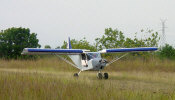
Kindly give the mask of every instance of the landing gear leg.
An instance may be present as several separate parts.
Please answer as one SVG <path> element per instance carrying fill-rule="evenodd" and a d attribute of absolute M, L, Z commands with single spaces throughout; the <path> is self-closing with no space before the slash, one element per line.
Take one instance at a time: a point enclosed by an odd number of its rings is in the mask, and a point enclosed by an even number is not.
<path fill-rule="evenodd" d="M 74 77 L 78 77 L 81 72 L 81 69 L 79 72 L 74 74 Z"/>

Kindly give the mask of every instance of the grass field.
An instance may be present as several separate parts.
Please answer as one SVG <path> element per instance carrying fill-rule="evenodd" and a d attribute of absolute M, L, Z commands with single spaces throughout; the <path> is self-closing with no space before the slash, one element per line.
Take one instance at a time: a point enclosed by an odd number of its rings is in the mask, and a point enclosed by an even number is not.
<path fill-rule="evenodd" d="M 146 60 L 134 59 L 136 60 L 129 60 L 127 59 L 119 61 L 106 68 L 104 71 L 109 73 L 109 80 L 98 80 L 96 77 L 97 72 L 90 71 L 82 72 L 79 78 L 73 77 L 73 74 L 79 71 L 77 69 L 53 57 L 54 58 L 47 58 L 35 60 L 28 60 L 24 61 L 20 60 L 0 60 L 0 100 L 85 100 L 105 100 L 109 99 L 110 100 L 175 100 L 175 61 L 164 60 L 164 61 L 156 59 Z"/>

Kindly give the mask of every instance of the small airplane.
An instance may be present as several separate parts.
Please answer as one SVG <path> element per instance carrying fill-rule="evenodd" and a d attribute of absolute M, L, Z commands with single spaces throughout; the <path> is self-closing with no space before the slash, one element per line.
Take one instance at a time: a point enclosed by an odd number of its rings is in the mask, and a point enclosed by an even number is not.
<path fill-rule="evenodd" d="M 24 48 L 21 54 L 26 55 L 56 55 L 63 60 L 73 66 L 79 69 L 80 70 L 79 72 L 74 74 L 75 77 L 78 77 L 82 71 L 91 70 L 98 71 L 97 76 L 100 79 L 105 78 L 103 79 L 108 79 L 108 73 L 101 74 L 103 73 L 101 72 L 104 68 L 108 66 L 114 62 L 122 58 L 128 54 L 127 52 L 138 52 L 155 51 L 159 49 L 156 47 L 148 47 L 130 48 L 124 48 L 108 49 L 104 49 L 100 51 L 96 52 L 90 52 L 90 50 L 78 49 L 72 49 L 71 43 L 70 42 L 70 38 L 68 38 L 68 42 L 67 49 L 49 49 L 31 48 Z M 102 58 L 101 55 L 103 53 L 120 53 L 122 52 L 127 53 L 119 57 L 117 57 L 111 61 L 109 63 L 107 60 Z M 68 57 L 70 57 L 73 62 L 73 63 L 66 59 L 60 56 L 61 55 L 68 55 Z"/>

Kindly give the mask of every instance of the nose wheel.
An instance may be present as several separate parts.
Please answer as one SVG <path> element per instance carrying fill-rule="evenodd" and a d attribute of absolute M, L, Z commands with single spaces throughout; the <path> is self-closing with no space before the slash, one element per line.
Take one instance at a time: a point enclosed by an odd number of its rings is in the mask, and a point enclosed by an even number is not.
<path fill-rule="evenodd" d="M 102 79 L 103 77 L 102 73 L 97 73 L 97 77 L 98 79 Z"/>
<path fill-rule="evenodd" d="M 103 73 L 100 72 L 98 74 L 97 72 L 97 77 L 98 79 L 102 79 L 105 78 L 103 79 L 108 79 L 108 73 L 101 74 Z"/>

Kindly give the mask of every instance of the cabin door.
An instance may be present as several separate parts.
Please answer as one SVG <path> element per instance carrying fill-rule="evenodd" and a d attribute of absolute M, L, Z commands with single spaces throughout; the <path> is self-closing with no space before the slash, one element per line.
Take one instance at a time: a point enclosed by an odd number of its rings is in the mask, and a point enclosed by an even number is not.
<path fill-rule="evenodd" d="M 87 61 L 87 57 L 86 54 L 82 54 L 81 57 L 82 55 L 82 61 L 81 59 L 82 66 L 87 67 L 88 67 Z"/>

